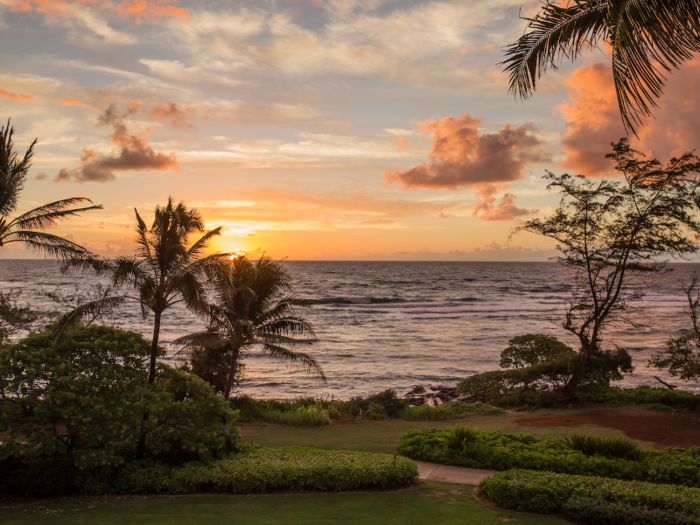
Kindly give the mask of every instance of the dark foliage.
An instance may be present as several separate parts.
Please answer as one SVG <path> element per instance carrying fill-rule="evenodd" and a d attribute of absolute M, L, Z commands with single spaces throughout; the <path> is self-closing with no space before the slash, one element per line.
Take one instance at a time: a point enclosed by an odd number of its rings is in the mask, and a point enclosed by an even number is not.
<path fill-rule="evenodd" d="M 232 426 L 236 414 L 201 379 L 159 364 L 157 383 L 148 383 L 150 344 L 139 334 L 93 325 L 74 332 L 58 345 L 54 346 L 50 327 L 41 333 L 33 333 L 18 343 L 0 351 L 0 429 L 5 432 L 0 449 L 3 488 L 38 494 L 58 493 L 81 489 L 83 479 L 100 479 L 107 484 L 122 468 L 136 457 L 139 440 L 143 439 L 145 456 L 172 464 L 195 460 L 207 462 L 235 449 L 239 440 L 238 430 Z"/>

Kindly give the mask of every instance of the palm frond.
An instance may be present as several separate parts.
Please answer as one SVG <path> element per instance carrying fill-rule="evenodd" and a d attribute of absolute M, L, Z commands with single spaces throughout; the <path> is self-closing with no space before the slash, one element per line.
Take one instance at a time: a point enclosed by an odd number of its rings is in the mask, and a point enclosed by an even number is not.
<path fill-rule="evenodd" d="M 661 70 L 670 71 L 693 57 L 700 49 L 700 3 L 696 0 L 572 0 L 562 6 L 551 0 L 547 0 L 534 18 L 527 19 L 529 23 L 523 36 L 506 49 L 506 60 L 500 63 L 510 75 L 509 91 L 525 100 L 534 94 L 537 80 L 549 67 L 556 69 L 557 63 L 566 58 L 573 60 L 586 48 L 594 48 L 602 39 L 612 46 L 612 69 L 619 109 L 626 130 L 634 132 L 634 128 L 642 122 L 642 118 L 651 116 L 651 109 L 662 94 L 665 80 Z"/>
<path fill-rule="evenodd" d="M 58 319 L 53 331 L 54 347 L 60 340 L 62 335 L 67 331 L 77 326 L 84 324 L 88 325 L 104 314 L 113 312 L 123 306 L 127 299 L 125 296 L 113 296 L 111 290 L 106 290 L 103 296 L 99 298 L 80 305 Z"/>
<path fill-rule="evenodd" d="M 220 349 L 225 347 L 230 341 L 220 333 L 211 331 L 203 331 L 185 335 L 174 340 L 173 345 L 184 347 L 177 353 L 190 352 L 197 349 L 203 349 L 207 348 L 214 349 Z"/>
<path fill-rule="evenodd" d="M 317 377 L 327 384 L 327 380 L 324 372 L 317 360 L 308 354 L 301 352 L 296 352 L 282 346 L 271 344 L 264 344 L 263 349 L 266 354 L 273 359 L 281 361 L 287 364 L 306 371 L 309 375 Z"/>
<path fill-rule="evenodd" d="M 650 106 L 656 107 L 656 101 L 662 94 L 666 78 L 656 65 L 669 72 L 694 56 L 700 49 L 697 27 L 700 20 L 700 10 L 696 2 L 679 3 L 664 1 L 625 0 L 611 3 L 607 22 L 610 32 L 610 41 L 613 51 L 613 74 L 619 107 L 625 128 L 629 130 L 642 123 L 642 117 L 652 116 Z"/>
<path fill-rule="evenodd" d="M 202 251 L 208 244 L 211 239 L 215 236 L 220 236 L 223 227 L 219 227 L 215 229 L 208 232 L 199 239 L 187 250 L 187 254 L 188 258 L 198 258 Z"/>
<path fill-rule="evenodd" d="M 23 188 L 31 165 L 34 147 L 37 143 L 37 138 L 32 142 L 21 159 L 14 148 L 13 139 L 14 131 L 9 118 L 5 127 L 0 128 L 0 217 L 6 217 L 16 209 L 19 194 Z"/>
<path fill-rule="evenodd" d="M 258 325 L 257 329 L 260 333 L 280 335 L 303 336 L 313 339 L 317 338 L 311 324 L 302 318 L 298 317 L 285 317 L 273 319 L 265 323 Z"/>
<path fill-rule="evenodd" d="M 90 253 L 87 249 L 73 242 L 56 235 L 29 230 L 16 230 L 4 234 L 0 240 L 0 244 L 7 244 L 15 242 L 22 242 L 39 254 L 63 260 L 83 257 Z"/>
<path fill-rule="evenodd" d="M 551 2 L 546 2 L 539 13 L 529 21 L 526 31 L 516 42 L 506 48 L 506 59 L 498 65 L 505 65 L 504 71 L 510 74 L 509 92 L 526 99 L 534 93 L 537 80 L 550 68 L 557 69 L 557 62 L 563 58 L 575 59 L 584 47 L 594 47 L 605 31 L 605 2 L 592 0 L 579 2 L 563 7 Z"/>
<path fill-rule="evenodd" d="M 68 209 L 64 208 L 76 202 L 81 202 L 90 199 L 80 198 L 74 198 L 48 204 L 34 209 L 13 219 L 8 225 L 8 228 L 15 227 L 22 229 L 44 229 L 49 226 L 54 224 L 57 220 L 61 220 L 67 218 L 77 216 L 87 211 L 103 209 L 103 205 L 96 205 L 82 208 Z"/>

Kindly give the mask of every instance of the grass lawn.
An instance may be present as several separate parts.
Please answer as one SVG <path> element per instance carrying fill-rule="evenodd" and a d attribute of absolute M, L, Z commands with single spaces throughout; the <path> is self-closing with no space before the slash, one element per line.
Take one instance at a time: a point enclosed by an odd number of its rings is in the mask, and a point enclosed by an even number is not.
<path fill-rule="evenodd" d="M 144 497 L 66 498 L 0 510 L 0 521 L 3 525 L 26 524 L 107 525 L 118 524 L 141 525 L 193 525 L 197 524 L 216 525 L 264 525 L 268 524 L 303 525 L 327 524 L 378 525 L 424 524 L 497 525 L 512 521 L 524 525 L 565 525 L 565 521 L 552 517 L 494 509 L 478 501 L 472 496 L 473 486 L 421 481 L 419 485 L 401 491 L 336 494 L 295 494 L 291 495 Z"/>
<path fill-rule="evenodd" d="M 335 423 L 320 427 L 292 427 L 288 426 L 244 424 L 240 425 L 244 442 L 251 442 L 268 447 L 294 446 L 306 446 L 330 450 L 339 449 L 386 453 L 392 453 L 395 449 L 398 438 L 408 430 L 424 428 L 448 428 L 457 423 L 469 424 L 483 430 L 500 430 L 506 433 L 529 433 L 545 438 L 562 438 L 573 433 L 586 434 L 598 437 L 626 437 L 622 431 L 594 425 L 586 425 L 574 428 L 560 427 L 543 428 L 520 426 L 516 424 L 517 419 L 530 417 L 534 414 L 551 412 L 545 409 L 533 412 L 509 413 L 494 415 L 471 415 L 456 420 L 434 421 L 386 421 L 351 423 Z M 643 447 L 652 447 L 653 443 L 637 441 Z M 575 414 L 579 410 L 571 409 L 565 413 Z"/>

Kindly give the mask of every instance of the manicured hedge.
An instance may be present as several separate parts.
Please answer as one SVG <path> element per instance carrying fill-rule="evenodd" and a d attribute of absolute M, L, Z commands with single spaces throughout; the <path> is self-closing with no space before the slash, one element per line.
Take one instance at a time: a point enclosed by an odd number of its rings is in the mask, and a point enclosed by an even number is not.
<path fill-rule="evenodd" d="M 568 474 L 600 476 L 619 479 L 644 481 L 700 487 L 700 447 L 694 447 L 689 449 L 669 448 L 662 451 L 641 450 L 639 461 L 611 458 L 594 455 L 588 456 L 579 451 L 571 449 L 563 439 L 543 439 L 527 434 L 517 435 L 483 431 L 478 440 L 467 444 L 460 450 L 451 449 L 440 439 L 446 436 L 444 429 L 423 429 L 409 431 L 399 438 L 397 449 L 398 453 L 413 459 L 449 465 L 498 470 L 521 469 L 556 472 Z"/>
<path fill-rule="evenodd" d="M 390 455 L 347 451 L 325 451 L 317 449 L 294 447 L 276 449 L 253 449 L 209 464 L 193 463 L 178 467 L 170 467 L 161 464 L 135 463 L 128 466 L 122 471 L 113 487 L 114 492 L 136 494 L 183 494 L 199 492 L 221 492 L 239 494 L 292 491 L 340 491 L 396 488 L 411 484 L 418 475 L 417 467 L 410 459 Z"/>
<path fill-rule="evenodd" d="M 564 513 L 583 522 L 604 525 L 700 525 L 700 490 L 691 488 L 632 481 L 613 480 L 598 477 L 578 476 L 522 470 L 512 470 L 497 474 L 482 481 L 478 489 L 480 494 L 502 507 L 545 514 Z"/>

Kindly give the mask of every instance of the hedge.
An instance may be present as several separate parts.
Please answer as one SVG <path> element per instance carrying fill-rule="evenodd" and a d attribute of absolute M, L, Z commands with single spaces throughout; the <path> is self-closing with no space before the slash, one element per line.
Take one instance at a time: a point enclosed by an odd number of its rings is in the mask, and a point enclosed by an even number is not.
<path fill-rule="evenodd" d="M 209 464 L 195 463 L 174 467 L 152 463 L 134 463 L 126 467 L 120 474 L 113 487 L 113 492 L 136 494 L 185 494 L 199 492 L 222 492 L 236 494 L 295 491 L 343 491 L 398 488 L 411 484 L 418 476 L 417 466 L 410 459 L 383 454 L 343 451 L 334 451 L 297 447 L 286 447 L 277 449 L 253 449 Z"/>
<path fill-rule="evenodd" d="M 535 512 L 542 514 L 563 513 L 580 521 L 602 525 L 700 525 L 700 493 L 698 489 L 633 481 L 625 481 L 585 476 L 578 476 L 522 470 L 511 470 L 483 480 L 478 486 L 479 494 L 504 508 Z"/>
<path fill-rule="evenodd" d="M 442 440 L 446 435 L 446 431 L 439 429 L 411 430 L 400 437 L 397 448 L 399 453 L 412 459 L 450 465 L 497 470 L 524 469 L 579 475 L 601 476 L 618 479 L 635 480 L 700 487 L 700 447 L 686 449 L 670 448 L 660 451 L 641 449 L 639 461 L 585 454 L 572 448 L 562 439 L 543 439 L 527 434 L 517 435 L 482 431 L 478 440 L 465 444 L 464 448 L 458 450 L 447 447 Z"/>

